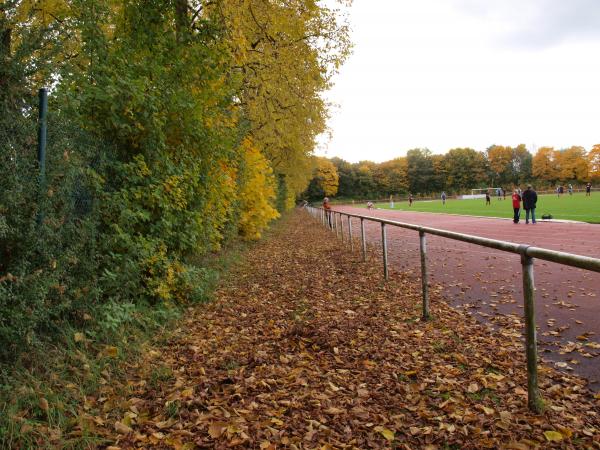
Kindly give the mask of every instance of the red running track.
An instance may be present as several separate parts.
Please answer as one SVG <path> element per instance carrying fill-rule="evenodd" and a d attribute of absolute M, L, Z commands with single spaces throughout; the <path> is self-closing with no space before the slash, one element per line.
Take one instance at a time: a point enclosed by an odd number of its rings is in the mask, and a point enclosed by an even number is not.
<path fill-rule="evenodd" d="M 600 390 L 600 287 L 600 274 L 535 259 L 536 311 L 536 322 L 539 327 L 538 340 L 542 357 L 551 360 L 559 368 L 576 373 L 588 379 L 590 389 Z M 513 254 L 436 236 L 427 235 L 428 263 L 431 286 L 438 285 L 448 302 L 458 308 L 464 308 L 475 317 L 500 329 L 522 329 L 522 283 L 520 257 Z M 496 239 L 600 258 L 600 225 L 577 223 L 561 223 L 539 222 L 535 225 L 515 224 L 510 220 L 403 211 L 373 210 L 348 206 L 337 206 L 336 211 L 378 217 Z M 420 264 L 418 232 L 387 226 L 389 265 L 391 269 L 420 277 Z M 380 245 L 381 233 L 379 224 L 365 221 L 367 243 Z M 354 237 L 359 238 L 358 219 L 354 219 Z"/>

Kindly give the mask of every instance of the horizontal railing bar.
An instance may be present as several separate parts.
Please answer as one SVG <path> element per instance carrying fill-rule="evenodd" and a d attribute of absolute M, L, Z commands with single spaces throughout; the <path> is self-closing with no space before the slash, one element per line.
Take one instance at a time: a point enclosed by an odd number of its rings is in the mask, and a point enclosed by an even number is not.
<path fill-rule="evenodd" d="M 548 261 L 598 272 L 600 272 L 600 259 L 597 258 L 546 249 L 531 246 L 526 249 L 526 255 L 535 258 Z"/>
<path fill-rule="evenodd" d="M 538 259 L 584 269 L 596 272 L 600 272 L 600 259 L 596 258 L 531 246 L 524 244 L 520 244 L 461 233 L 445 230 L 373 217 L 337 211 L 341 214 L 361 219 L 426 233 L 443 237 L 512 253 L 534 257 Z"/>

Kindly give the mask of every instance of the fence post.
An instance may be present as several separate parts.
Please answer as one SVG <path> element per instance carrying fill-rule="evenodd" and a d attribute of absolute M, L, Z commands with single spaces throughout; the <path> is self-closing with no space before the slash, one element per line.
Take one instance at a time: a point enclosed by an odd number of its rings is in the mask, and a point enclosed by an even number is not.
<path fill-rule="evenodd" d="M 343 215 L 344 214 L 340 213 L 340 229 L 341 239 L 343 243 L 344 241 L 344 230 L 343 219 Z"/>
<path fill-rule="evenodd" d="M 47 104 L 48 106 L 47 92 L 47 88 L 41 88 L 38 93 L 39 97 L 39 115 L 38 138 L 38 145 L 37 152 L 40 175 L 40 184 L 43 185 L 45 180 L 45 163 L 47 136 Z"/>
<path fill-rule="evenodd" d="M 353 244 L 352 231 L 352 227 L 351 216 L 348 216 L 348 231 L 349 239 L 350 243 L 351 251 L 353 251 Z"/>
<path fill-rule="evenodd" d="M 537 362 L 538 357 L 535 318 L 535 310 L 534 306 L 535 296 L 534 292 L 535 288 L 534 283 L 533 258 L 526 255 L 527 246 L 523 246 L 521 253 L 521 260 L 523 280 L 524 311 L 525 315 L 525 330 L 526 334 L 525 339 L 526 348 L 527 366 L 528 402 L 529 409 L 536 413 L 541 413 L 544 408 L 543 402 L 540 395 L 538 385 Z"/>
<path fill-rule="evenodd" d="M 39 102 L 38 140 L 37 151 L 37 155 L 39 170 L 39 182 L 38 187 L 39 203 L 39 207 L 36 220 L 38 225 L 41 225 L 44 219 L 44 210 L 43 212 L 44 198 L 46 195 L 45 171 L 47 134 L 47 118 L 48 100 L 47 96 L 48 92 L 46 88 L 42 88 L 38 90 Z"/>
<path fill-rule="evenodd" d="M 364 263 L 366 260 L 366 241 L 364 223 L 364 219 L 362 218 L 360 219 L 361 231 L 361 239 L 362 255 L 362 259 Z"/>
<path fill-rule="evenodd" d="M 422 294 L 422 298 L 423 312 L 422 319 L 426 321 L 430 319 L 429 305 L 428 282 L 427 260 L 426 235 L 424 231 L 419 231 L 420 248 L 421 268 Z"/>
<path fill-rule="evenodd" d="M 388 280 L 389 278 L 387 259 L 387 246 L 386 229 L 386 225 L 385 223 L 381 223 L 382 242 L 383 262 L 384 272 L 384 276 L 385 280 Z"/>

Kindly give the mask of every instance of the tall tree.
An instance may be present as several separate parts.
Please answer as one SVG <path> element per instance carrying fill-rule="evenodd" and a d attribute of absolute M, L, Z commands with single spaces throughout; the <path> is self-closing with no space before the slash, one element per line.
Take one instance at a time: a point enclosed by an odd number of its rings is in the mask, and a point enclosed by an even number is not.
<path fill-rule="evenodd" d="M 348 162 L 340 158 L 335 157 L 330 160 L 336 167 L 339 177 L 339 182 L 338 195 L 342 197 L 361 197 L 362 193 L 358 189 L 358 179 L 355 165 Z"/>
<path fill-rule="evenodd" d="M 470 148 L 456 148 L 449 151 L 445 157 L 445 164 L 447 172 L 447 182 L 449 187 L 454 190 L 459 191 L 471 188 L 480 184 L 486 180 L 486 161 L 483 154 Z"/>
<path fill-rule="evenodd" d="M 555 162 L 559 169 L 558 178 L 564 182 L 571 181 L 583 182 L 587 179 L 588 173 L 588 162 L 586 152 L 584 148 L 579 146 L 572 146 L 570 148 L 558 151 L 555 155 Z"/>
<path fill-rule="evenodd" d="M 588 168 L 589 170 L 588 175 L 588 179 L 593 180 L 596 182 L 600 181 L 600 144 L 595 144 L 588 154 Z"/>
<path fill-rule="evenodd" d="M 383 197 L 388 195 L 405 193 L 408 189 L 407 160 L 405 157 L 400 157 L 378 164 L 374 168 L 374 178 L 377 185 L 378 194 Z"/>
<path fill-rule="evenodd" d="M 445 155 L 432 155 L 431 157 L 433 169 L 433 178 L 431 184 L 432 192 L 439 192 L 444 191 L 447 187 L 447 173 L 446 166 Z"/>
<path fill-rule="evenodd" d="M 338 193 L 339 178 L 336 166 L 331 161 L 326 158 L 320 157 L 315 157 L 315 168 L 313 173 L 313 177 L 309 184 L 307 191 L 309 197 L 313 199 L 328 196 L 334 196 Z"/>
<path fill-rule="evenodd" d="M 515 185 L 519 185 L 531 179 L 532 175 L 532 156 L 524 144 L 519 144 L 518 146 L 512 149 L 511 174 L 511 182 Z"/>
<path fill-rule="evenodd" d="M 491 184 L 497 186 L 505 184 L 511 178 L 512 172 L 513 150 L 511 147 L 497 145 L 493 145 L 486 150 L 486 154 L 491 175 Z"/>
<path fill-rule="evenodd" d="M 324 131 L 328 108 L 320 94 L 330 86 L 330 80 L 349 53 L 350 47 L 347 25 L 341 20 L 337 11 L 317 2 L 295 0 L 283 2 L 269 2 L 261 0 L 221 0 L 217 2 L 206 1 L 207 5 L 219 12 L 225 26 L 228 43 L 235 62 L 234 73 L 243 81 L 237 96 L 237 105 L 246 119 L 250 134 L 254 142 L 268 158 L 276 174 L 282 175 L 288 184 L 289 198 L 292 203 L 296 195 L 304 190 L 311 176 L 311 166 L 307 163 L 315 145 L 315 137 Z"/>
<path fill-rule="evenodd" d="M 532 162 L 532 175 L 538 179 L 548 182 L 552 184 L 560 179 L 560 173 L 556 163 L 556 150 L 552 147 L 540 147 L 533 157 Z"/>
<path fill-rule="evenodd" d="M 433 182 L 435 176 L 431 152 L 425 148 L 424 149 L 416 148 L 417 149 L 412 149 L 407 152 L 407 172 L 409 183 L 409 190 L 413 193 L 422 193 L 424 194 L 433 192 Z"/>

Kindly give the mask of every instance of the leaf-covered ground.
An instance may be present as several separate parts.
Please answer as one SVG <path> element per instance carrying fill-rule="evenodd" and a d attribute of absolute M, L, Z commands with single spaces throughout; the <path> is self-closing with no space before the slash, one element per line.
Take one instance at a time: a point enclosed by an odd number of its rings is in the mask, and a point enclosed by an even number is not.
<path fill-rule="evenodd" d="M 87 398 L 87 410 L 103 409 L 101 417 L 87 417 L 115 448 L 377 448 L 436 449 L 501 448 L 600 448 L 600 400 L 584 389 L 584 381 L 541 365 L 540 379 L 547 412 L 538 416 L 527 412 L 525 364 L 521 336 L 513 329 L 498 332 L 477 324 L 473 319 L 448 307 L 437 290 L 432 293 L 432 322 L 420 322 L 420 286 L 401 274 L 393 274 L 390 283 L 383 282 L 378 258 L 365 263 L 301 211 L 281 223 L 271 237 L 256 245 L 216 294 L 215 302 L 189 310 L 189 315 L 167 342 L 149 349 L 146 360 L 130 365 L 125 397 L 115 395 L 124 388 L 110 381 L 110 373 L 97 396 Z"/>

